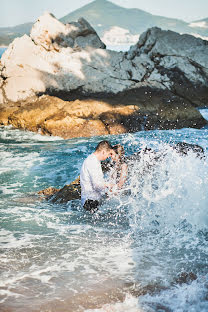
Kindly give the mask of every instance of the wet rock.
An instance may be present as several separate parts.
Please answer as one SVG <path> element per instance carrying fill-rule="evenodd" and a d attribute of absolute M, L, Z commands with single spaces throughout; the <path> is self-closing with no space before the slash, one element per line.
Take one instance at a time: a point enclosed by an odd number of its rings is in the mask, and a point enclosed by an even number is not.
<path fill-rule="evenodd" d="M 191 272 L 182 272 L 182 274 L 181 272 L 175 280 L 176 283 L 178 284 L 182 284 L 186 283 L 187 284 L 197 279 L 197 275 L 195 273 Z"/>
<path fill-rule="evenodd" d="M 38 97 L 32 97 L 24 101 L 9 105 L 6 107 L 2 105 L 0 112 L 0 124 L 6 125 L 10 124 L 18 128 L 37 132 L 44 134 L 63 137 L 65 139 L 76 137 L 87 137 L 99 135 L 126 133 L 143 130 L 162 129 L 171 129 L 180 128 L 185 126 L 200 127 L 204 126 L 206 122 L 199 112 L 190 104 L 184 103 L 177 97 L 172 98 L 175 104 L 175 109 L 169 103 L 168 105 L 163 97 L 163 103 L 160 103 L 161 92 L 152 90 L 150 95 L 146 88 L 136 92 L 120 93 L 115 97 L 110 97 L 99 100 L 95 98 L 86 99 L 71 101 L 64 101 L 57 97 L 46 95 Z"/>
<path fill-rule="evenodd" d="M 71 200 L 80 199 L 81 199 L 81 189 L 79 176 L 78 178 L 68 185 L 66 185 L 62 188 L 61 189 L 57 189 L 52 187 L 47 188 L 38 192 L 38 195 L 43 196 L 46 200 L 50 200 L 53 203 L 65 203 Z"/>
<path fill-rule="evenodd" d="M 134 163 L 136 161 L 146 161 L 145 166 L 148 167 L 148 160 L 151 165 L 151 167 L 159 161 L 163 160 L 167 155 L 167 151 L 165 150 L 160 151 L 156 151 L 151 148 L 146 147 L 138 152 L 126 157 L 126 161 L 130 164 Z M 205 157 L 204 153 L 204 149 L 200 146 L 196 144 L 192 144 L 184 142 L 179 142 L 171 146 L 171 149 L 172 148 L 178 153 L 182 156 L 186 156 L 191 152 L 195 154 L 198 158 L 202 159 Z M 148 159 L 144 156 L 148 154 Z"/>
<path fill-rule="evenodd" d="M 24 129 L 50 135 L 59 136 L 66 139 L 81 136 L 88 137 L 97 135 L 123 133 L 129 131 L 131 125 L 125 126 L 125 120 L 130 119 L 134 120 L 139 112 L 139 108 L 132 105 L 123 105 L 122 103 L 117 105 L 108 101 L 87 100 L 65 101 L 58 98 L 44 95 L 38 98 L 32 98 L 30 102 L 19 107 L 3 108 L 0 112 L 0 124 L 11 124 L 17 128 Z M 139 122 L 135 130 L 141 130 L 141 125 Z"/>
<path fill-rule="evenodd" d="M 191 144 L 184 142 L 179 142 L 174 146 L 173 147 L 180 155 L 184 156 L 191 152 L 195 153 L 197 157 L 202 158 L 206 157 L 205 156 L 204 153 L 204 149 L 200 146 L 196 144 Z"/>
<path fill-rule="evenodd" d="M 59 191 L 59 189 L 53 187 L 49 187 L 45 189 L 38 192 L 37 194 L 42 196 L 46 198 L 49 198 L 50 197 Z"/>

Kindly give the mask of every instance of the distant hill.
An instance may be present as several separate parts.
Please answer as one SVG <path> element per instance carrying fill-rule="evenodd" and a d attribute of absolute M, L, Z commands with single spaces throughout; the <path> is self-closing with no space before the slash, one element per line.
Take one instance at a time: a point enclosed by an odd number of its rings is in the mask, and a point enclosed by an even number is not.
<path fill-rule="evenodd" d="M 17 37 L 19 37 L 23 35 L 24 34 L 29 34 L 32 27 L 33 23 L 24 23 L 26 24 L 22 24 L 12 27 L 8 27 L 0 28 L 0 45 L 4 45 L 6 46 L 10 43 Z"/>
<path fill-rule="evenodd" d="M 102 35 L 104 31 L 108 29 L 113 26 L 118 26 L 122 28 L 128 29 L 132 34 L 140 34 L 148 28 L 155 26 L 160 27 L 164 29 L 171 29 L 178 32 L 183 31 L 189 30 L 188 24 L 180 20 L 157 16 L 151 14 L 139 9 L 129 9 L 118 6 L 109 1 L 105 0 L 96 0 L 67 15 L 60 19 L 61 21 L 65 23 L 76 20 L 81 16 L 88 20 L 91 25 Z"/>
<path fill-rule="evenodd" d="M 187 23 L 182 20 L 153 15 L 140 9 L 130 9 L 124 8 L 106 0 L 96 0 L 68 14 L 59 20 L 65 23 L 78 20 L 80 17 L 84 17 L 95 29 L 101 38 L 117 43 L 127 39 L 128 43 L 134 43 L 138 38 L 140 34 L 150 27 L 157 26 L 165 30 L 169 29 L 181 33 L 188 33 L 200 36 L 208 36 L 208 28 L 202 27 L 200 25 L 208 24 L 208 18 L 203 20 L 191 23 Z M 32 24 L 31 22 L 14 27 L 0 28 L 0 45 L 6 45 L 12 41 L 16 37 L 21 36 L 26 33 L 29 34 Z"/>

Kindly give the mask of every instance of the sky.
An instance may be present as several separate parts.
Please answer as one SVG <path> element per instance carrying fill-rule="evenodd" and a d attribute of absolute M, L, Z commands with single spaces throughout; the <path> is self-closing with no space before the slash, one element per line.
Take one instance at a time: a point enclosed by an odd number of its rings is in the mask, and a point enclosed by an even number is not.
<path fill-rule="evenodd" d="M 58 18 L 62 17 L 75 10 L 93 1 L 91 0 L 18 0 L 0 0 L 0 27 L 14 26 L 28 22 L 33 22 L 46 11 L 53 13 Z M 114 3 L 127 8 L 138 8 L 153 14 L 168 17 L 176 18 L 184 20 L 188 22 L 206 18 L 208 17 L 208 0 L 138 0 L 110 0 Z"/>

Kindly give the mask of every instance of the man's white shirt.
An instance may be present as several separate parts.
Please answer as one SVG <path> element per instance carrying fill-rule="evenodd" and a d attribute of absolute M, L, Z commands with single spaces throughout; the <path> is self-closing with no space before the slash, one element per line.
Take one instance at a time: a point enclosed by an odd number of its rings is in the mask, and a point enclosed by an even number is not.
<path fill-rule="evenodd" d="M 87 157 L 83 163 L 80 174 L 81 194 L 81 201 L 83 206 L 84 204 L 87 199 L 96 200 L 100 200 L 100 199 L 105 192 L 105 183 L 103 174 L 100 161 L 97 158 L 94 154 L 92 154 Z"/>

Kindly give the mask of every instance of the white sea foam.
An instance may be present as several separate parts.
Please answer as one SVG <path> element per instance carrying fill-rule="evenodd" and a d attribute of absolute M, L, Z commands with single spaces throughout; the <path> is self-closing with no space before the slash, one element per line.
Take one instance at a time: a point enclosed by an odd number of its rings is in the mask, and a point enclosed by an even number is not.
<path fill-rule="evenodd" d="M 144 310 L 138 306 L 138 299 L 128 294 L 125 299 L 124 302 L 119 302 L 112 304 L 105 304 L 102 308 L 96 309 L 88 309 L 84 311 L 86 312 L 125 312 L 143 312 Z"/>
<path fill-rule="evenodd" d="M 22 235 L 18 238 L 15 237 L 15 233 L 13 234 L 8 235 L 5 237 L 1 237 L 0 244 L 0 248 L 8 249 L 13 248 L 17 249 L 20 248 L 29 246 L 31 249 L 33 246 L 32 242 L 33 240 L 33 235 L 28 234 L 24 234 Z"/>
<path fill-rule="evenodd" d="M 35 164 L 33 163 L 37 161 L 41 162 L 41 158 L 40 158 L 38 153 L 37 152 L 33 152 L 29 154 L 23 154 L 25 153 L 19 154 L 15 154 L 15 152 L 2 152 L 1 155 L 1 163 L 0 172 L 2 172 L 14 170 L 20 170 L 24 169 L 23 173 L 26 174 L 26 169 L 29 168 Z"/>
<path fill-rule="evenodd" d="M 207 311 L 208 307 L 208 303 L 206 299 L 207 288 L 204 283 L 203 279 L 207 279 L 206 275 L 204 278 L 199 277 L 199 279 L 189 284 L 178 285 L 174 287 L 164 291 L 162 291 L 158 294 L 154 295 L 146 295 L 139 298 L 139 305 L 146 310 L 150 311 L 154 311 L 160 309 L 164 311 L 168 310 L 185 312 L 194 311 Z"/>
<path fill-rule="evenodd" d="M 137 166 L 132 168 L 132 177 L 130 187 L 136 195 L 139 195 L 140 199 L 140 203 L 139 207 L 133 200 L 134 214 L 137 215 L 141 208 L 143 211 L 149 209 L 154 213 L 155 207 L 160 216 L 160 220 L 163 219 L 169 226 L 184 219 L 185 219 L 193 225 L 202 228 L 208 225 L 208 220 L 206 212 L 206 208 L 208 203 L 208 199 L 206 195 L 206 191 L 208 180 L 208 164 L 196 156 L 192 151 L 187 156 L 181 157 L 177 152 L 172 150 L 172 148 L 167 148 L 165 158 L 161 153 L 161 158 L 156 164 L 154 159 L 155 155 L 144 154 Z M 152 169 L 145 169 L 145 167 L 152 167 Z M 167 211 L 167 207 L 171 207 L 172 208 Z M 145 179 L 140 177 L 145 175 Z"/>
<path fill-rule="evenodd" d="M 12 128 L 11 126 L 3 126 L 5 127 L 0 127 L 0 138 L 6 140 L 10 140 L 18 142 L 38 141 L 39 142 L 50 142 L 64 140 L 60 137 L 56 136 L 49 136 L 43 135 L 29 131 L 21 130 Z"/>
<path fill-rule="evenodd" d="M 0 304 L 3 304 L 8 298 L 12 299 L 10 298 L 18 298 L 16 299 L 23 297 L 22 295 L 17 293 L 13 291 L 8 290 L 0 289 L 0 296 L 4 298 L 0 299 Z"/>

